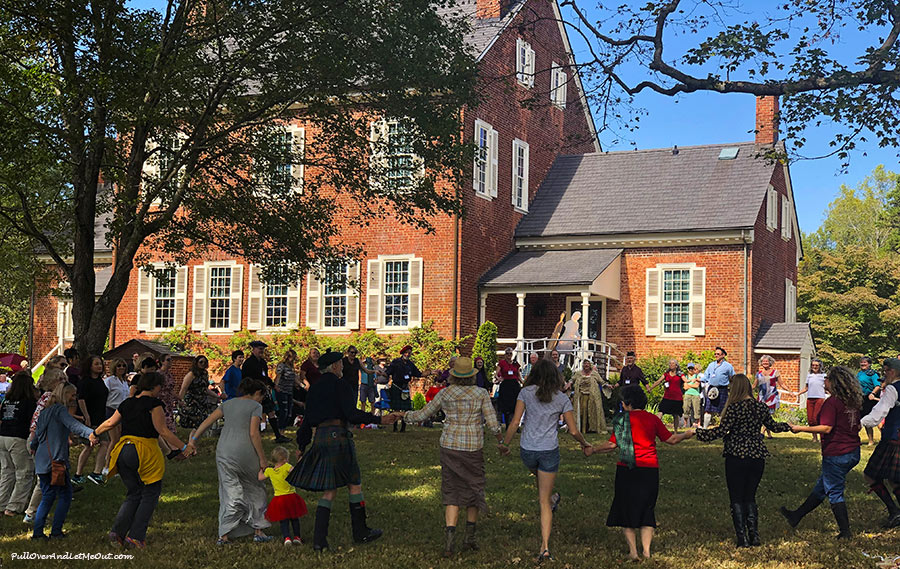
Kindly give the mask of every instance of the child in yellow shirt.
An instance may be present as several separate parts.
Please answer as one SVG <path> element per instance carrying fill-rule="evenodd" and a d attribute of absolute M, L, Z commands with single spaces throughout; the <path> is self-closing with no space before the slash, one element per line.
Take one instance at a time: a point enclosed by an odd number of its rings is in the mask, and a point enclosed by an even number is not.
<path fill-rule="evenodd" d="M 268 505 L 265 515 L 266 519 L 271 522 L 280 522 L 281 531 L 284 538 L 284 546 L 303 545 L 300 536 L 300 518 L 307 514 L 307 506 L 303 499 L 285 479 L 293 467 L 287 462 L 288 452 L 284 447 L 278 446 L 273 449 L 270 459 L 274 466 L 267 468 L 259 473 L 259 480 L 263 481 L 267 478 L 271 481 L 274 491 L 274 496 Z"/>

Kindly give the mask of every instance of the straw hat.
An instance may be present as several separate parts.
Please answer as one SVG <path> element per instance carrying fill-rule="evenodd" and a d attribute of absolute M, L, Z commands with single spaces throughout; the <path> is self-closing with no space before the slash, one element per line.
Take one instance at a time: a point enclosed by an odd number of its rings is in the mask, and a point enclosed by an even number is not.
<path fill-rule="evenodd" d="M 470 378 L 476 374 L 472 359 L 468 357 L 460 357 L 456 359 L 453 368 L 449 370 L 450 375 L 459 378 Z"/>

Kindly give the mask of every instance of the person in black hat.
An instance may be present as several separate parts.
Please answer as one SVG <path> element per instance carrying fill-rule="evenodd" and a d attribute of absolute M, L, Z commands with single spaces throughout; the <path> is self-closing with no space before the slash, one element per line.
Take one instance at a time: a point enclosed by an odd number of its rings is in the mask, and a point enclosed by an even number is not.
<path fill-rule="evenodd" d="M 267 423 L 272 426 L 276 444 L 291 442 L 289 438 L 282 435 L 279 429 L 276 413 L 276 407 L 270 393 L 274 387 L 274 382 L 268 377 L 268 365 L 263 355 L 268 344 L 258 340 L 253 340 L 249 345 L 252 354 L 245 359 L 243 366 L 241 367 L 242 379 L 251 378 L 262 381 L 267 386 L 267 392 L 262 402 L 263 412 L 269 419 Z"/>
<path fill-rule="evenodd" d="M 630 385 L 636 385 L 639 383 L 645 388 L 648 383 L 644 373 L 640 367 L 635 364 L 635 351 L 627 351 L 623 366 L 620 373 L 619 383 L 622 388 L 626 387 Z"/>
<path fill-rule="evenodd" d="M 405 345 L 400 352 L 401 356 L 392 361 L 388 369 L 390 378 L 389 391 L 390 402 L 392 411 L 411 411 L 413 406 L 409 386 L 411 379 L 421 377 L 421 373 L 410 358 L 413 350 L 412 345 Z M 406 421 L 401 416 L 400 425 L 400 432 L 406 432 Z M 394 422 L 394 432 L 398 427 Z"/>
<path fill-rule="evenodd" d="M 356 394 L 352 386 L 342 379 L 343 365 L 341 353 L 328 351 L 320 356 L 318 363 L 322 376 L 309 390 L 306 401 L 307 409 L 305 417 L 297 433 L 299 461 L 286 480 L 295 487 L 323 493 L 316 509 L 313 546 L 315 551 L 321 551 L 329 548 L 327 537 L 332 504 L 338 488 L 348 486 L 353 540 L 358 543 L 367 543 L 382 536 L 382 530 L 368 528 L 366 521 L 366 510 L 361 487 L 361 476 L 349 424 L 393 424 L 401 415 L 394 413 L 379 417 L 356 408 Z M 312 427 L 316 427 L 314 441 L 312 435 Z M 312 439 L 312 445 L 308 453 L 306 449 Z"/>

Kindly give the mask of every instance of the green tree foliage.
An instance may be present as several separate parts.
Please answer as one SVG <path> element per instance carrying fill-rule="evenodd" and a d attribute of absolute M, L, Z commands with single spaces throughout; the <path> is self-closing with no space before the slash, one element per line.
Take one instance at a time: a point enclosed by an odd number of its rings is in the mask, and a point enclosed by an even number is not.
<path fill-rule="evenodd" d="M 496 325 L 490 321 L 486 321 L 480 325 L 477 333 L 472 354 L 473 359 L 480 356 L 484 362 L 484 369 L 490 378 L 493 374 L 498 362 L 497 349 L 497 338 L 498 330 Z"/>
<path fill-rule="evenodd" d="M 132 268 L 146 264 L 150 250 L 178 263 L 211 250 L 242 257 L 263 267 L 263 278 L 301 276 L 309 269 L 360 255 L 361 243 L 337 239 L 348 217 L 361 225 L 387 218 L 429 230 L 435 216 L 460 210 L 456 181 L 472 152 L 459 138 L 459 110 L 474 99 L 475 59 L 465 42 L 466 19 L 439 17 L 436 9 L 452 0 L 424 3 L 414 0 L 269 0 L 262 2 L 219 0 L 163 0 L 159 11 L 139 8 L 127 0 L 91 1 L 25 0 L 0 5 L 0 222 L 42 248 L 72 289 L 75 344 L 84 353 L 101 351 L 117 307 L 127 289 Z M 110 284 L 95 297 L 94 253 L 97 240 L 114 246 L 116 252 Z M 401 175 L 388 177 L 385 170 L 395 161 L 371 157 L 416 154 L 420 159 L 400 163 Z M 284 132 L 284 123 L 296 120 L 308 125 L 302 142 Z M 393 137 L 376 119 L 399 120 Z M 303 166 L 302 184 L 293 183 Z"/>

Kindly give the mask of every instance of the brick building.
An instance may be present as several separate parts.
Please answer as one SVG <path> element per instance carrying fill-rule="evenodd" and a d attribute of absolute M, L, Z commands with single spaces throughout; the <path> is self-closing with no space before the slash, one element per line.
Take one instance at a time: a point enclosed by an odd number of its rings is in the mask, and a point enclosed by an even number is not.
<path fill-rule="evenodd" d="M 361 289 L 337 285 L 333 275 L 310 274 L 302 283 L 261 283 L 258 268 L 219 253 L 168 270 L 171 278 L 160 280 L 136 269 L 110 332 L 111 347 L 135 338 L 149 339 L 182 324 L 224 345 L 235 331 L 248 329 L 264 335 L 305 325 L 321 334 L 346 334 L 359 331 L 400 334 L 429 319 L 443 336 L 473 335 L 481 321 L 496 321 L 502 337 L 547 337 L 561 312 L 585 311 L 584 330 L 589 337 L 641 352 L 701 350 L 719 344 L 727 347 L 737 368 L 754 368 L 754 338 L 764 325 L 794 321 L 796 269 L 801 252 L 788 168 L 756 158 L 759 148 L 777 143 L 777 104 L 763 100 L 758 109 L 756 142 L 634 152 L 601 152 L 556 0 L 464 0 L 454 7 L 473 23 L 469 42 L 481 65 L 480 104 L 462 112 L 462 135 L 477 145 L 471 178 L 462 188 L 465 216 L 433 218 L 433 234 L 391 223 L 352 228 L 353 237 L 366 244 L 363 259 L 342 269 Z M 32 362 L 71 341 L 70 307 L 64 299 L 37 293 L 32 316 Z M 112 252 L 100 234 L 97 241 L 98 288 L 106 284 Z M 315 125 L 292 124 L 285 130 L 292 145 L 315 135 Z M 393 137 L 402 127 L 401 121 L 387 119 L 373 124 L 373 133 Z M 303 169 L 290 164 L 293 176 L 302 180 Z"/>

